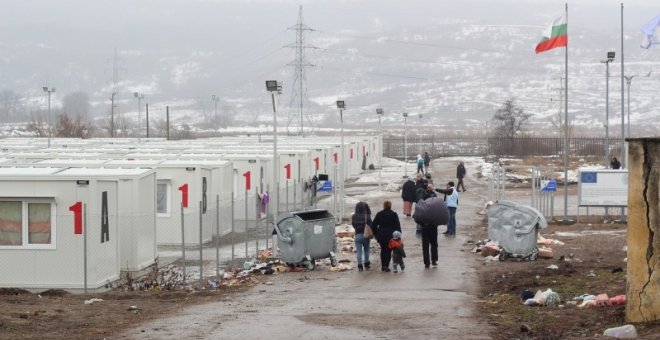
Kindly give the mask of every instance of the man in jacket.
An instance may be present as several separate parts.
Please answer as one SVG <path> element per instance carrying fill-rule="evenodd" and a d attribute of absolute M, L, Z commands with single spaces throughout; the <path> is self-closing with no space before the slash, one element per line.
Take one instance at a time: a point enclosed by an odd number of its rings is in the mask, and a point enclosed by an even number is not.
<path fill-rule="evenodd" d="M 461 190 L 460 191 L 461 187 L 463 191 L 466 191 L 463 180 L 466 174 L 466 170 L 463 161 L 460 161 L 458 166 L 457 167 L 457 175 L 458 183 L 457 188 L 459 193 Z"/>
<path fill-rule="evenodd" d="M 437 229 L 439 224 L 445 224 L 448 219 L 448 213 L 445 202 L 436 197 L 433 192 L 433 196 L 419 202 L 415 208 L 415 213 L 413 217 L 417 223 L 421 226 L 422 246 L 424 266 L 429 269 L 430 265 L 437 266 L 438 256 L 438 242 L 437 238 L 438 234 Z M 431 185 L 428 187 L 432 189 Z"/>
<path fill-rule="evenodd" d="M 383 209 L 375 215 L 373 222 L 373 231 L 378 242 L 381 248 L 381 268 L 383 272 L 390 272 L 389 266 L 391 259 L 392 251 L 389 247 L 389 241 L 392 237 L 395 230 L 401 232 L 401 228 L 399 218 L 396 212 L 391 209 L 392 204 L 390 200 L 385 200 L 383 204 Z"/>
<path fill-rule="evenodd" d="M 434 190 L 445 195 L 444 200 L 446 203 L 449 210 L 449 220 L 447 224 L 447 230 L 443 233 L 447 236 L 455 236 L 456 230 L 456 219 L 455 217 L 458 204 L 458 191 L 454 187 L 454 182 L 450 181 L 447 185 L 447 189 L 436 189 Z"/>

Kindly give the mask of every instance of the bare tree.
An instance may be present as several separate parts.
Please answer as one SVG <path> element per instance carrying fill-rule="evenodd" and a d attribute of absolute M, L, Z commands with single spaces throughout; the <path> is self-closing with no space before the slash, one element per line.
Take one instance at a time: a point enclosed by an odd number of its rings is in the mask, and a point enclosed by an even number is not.
<path fill-rule="evenodd" d="M 33 133 L 37 137 L 44 137 L 48 136 L 48 124 L 40 117 L 33 117 L 28 123 L 26 126 L 26 130 Z"/>
<path fill-rule="evenodd" d="M 561 138 L 562 137 L 563 137 L 566 130 L 565 119 L 563 118 L 565 118 L 564 114 L 560 111 L 554 115 L 551 122 L 552 126 Z M 571 138 L 574 134 L 574 125 L 569 123 L 568 126 L 568 137 Z"/>
<path fill-rule="evenodd" d="M 94 126 L 89 122 L 85 120 L 81 117 L 78 117 L 74 120 L 69 117 L 66 113 L 62 113 L 58 115 L 54 135 L 57 137 L 65 137 L 88 138 L 91 136 L 94 131 Z"/>
<path fill-rule="evenodd" d="M 532 114 L 525 113 L 524 109 L 515 103 L 515 98 L 508 98 L 495 113 L 493 117 L 494 131 L 497 136 L 512 138 L 520 131 L 521 131 L 523 126 L 532 115 Z"/>

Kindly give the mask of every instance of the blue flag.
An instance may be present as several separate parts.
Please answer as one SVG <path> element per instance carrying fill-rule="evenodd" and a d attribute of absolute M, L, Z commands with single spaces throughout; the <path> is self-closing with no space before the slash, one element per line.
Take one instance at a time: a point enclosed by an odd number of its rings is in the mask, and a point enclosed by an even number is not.
<path fill-rule="evenodd" d="M 645 24 L 641 28 L 642 33 L 643 31 L 644 36 L 643 40 L 640 46 L 643 48 L 647 49 L 651 47 L 651 45 L 657 44 L 660 42 L 654 39 L 654 35 L 656 31 L 658 26 L 660 26 L 660 15 L 658 15 Z"/>

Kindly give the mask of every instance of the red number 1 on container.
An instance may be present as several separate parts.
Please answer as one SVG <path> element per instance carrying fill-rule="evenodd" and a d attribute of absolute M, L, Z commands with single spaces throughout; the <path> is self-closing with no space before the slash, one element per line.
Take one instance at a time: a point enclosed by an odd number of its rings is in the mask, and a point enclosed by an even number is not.
<path fill-rule="evenodd" d="M 251 175 L 250 171 L 246 171 L 243 175 L 245 178 L 245 188 L 246 190 L 250 190 L 251 186 Z"/>

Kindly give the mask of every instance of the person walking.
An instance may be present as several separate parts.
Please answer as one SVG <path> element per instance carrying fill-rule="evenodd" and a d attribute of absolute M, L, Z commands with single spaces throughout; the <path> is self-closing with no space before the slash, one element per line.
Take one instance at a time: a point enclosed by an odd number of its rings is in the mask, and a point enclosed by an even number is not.
<path fill-rule="evenodd" d="M 621 168 L 621 164 L 616 157 L 612 157 L 612 159 L 610 163 L 611 168 L 617 170 Z"/>
<path fill-rule="evenodd" d="M 458 166 L 457 167 L 457 175 L 458 183 L 456 189 L 457 187 L 458 192 L 460 192 L 461 187 L 463 191 L 466 191 L 463 180 L 466 174 L 466 169 L 463 161 L 460 161 Z"/>
<path fill-rule="evenodd" d="M 391 209 L 392 205 L 391 201 L 385 200 L 383 204 L 383 209 L 375 215 L 373 222 L 373 230 L 377 241 L 381 248 L 380 256 L 381 258 L 381 270 L 384 272 L 390 272 L 389 264 L 390 264 L 392 252 L 389 246 L 390 239 L 392 239 L 394 231 L 398 231 L 401 232 L 401 227 L 398 214 Z"/>
<path fill-rule="evenodd" d="M 443 233 L 447 236 L 455 236 L 456 232 L 456 219 L 455 217 L 459 199 L 458 194 L 458 190 L 454 188 L 454 181 L 448 181 L 446 189 L 436 189 L 435 191 L 445 194 L 444 199 L 449 210 L 449 219 L 447 225 L 447 230 Z"/>
<path fill-rule="evenodd" d="M 422 177 L 421 174 L 418 174 L 418 180 L 416 184 L 415 191 L 415 202 L 416 204 L 423 200 L 427 198 L 428 192 L 428 182 L 425 177 Z M 421 233 L 421 225 L 417 223 L 416 228 L 416 232 L 417 234 Z"/>
<path fill-rule="evenodd" d="M 355 244 L 358 268 L 359 271 L 370 270 L 370 263 L 369 259 L 370 253 L 370 239 L 364 236 L 365 225 L 372 227 L 371 211 L 369 205 L 365 202 L 358 202 L 355 207 L 355 211 L 352 217 L 352 225 L 355 230 L 355 236 L 354 240 Z"/>
<path fill-rule="evenodd" d="M 417 173 L 421 173 L 423 176 L 424 172 L 424 160 L 422 156 L 423 155 L 418 154 L 417 157 Z"/>
<path fill-rule="evenodd" d="M 392 252 L 393 272 L 396 273 L 398 272 L 397 265 L 402 272 L 405 270 L 405 265 L 403 260 L 406 256 L 403 243 L 401 239 L 401 232 L 397 231 L 393 231 L 393 236 L 388 245 Z"/>
<path fill-rule="evenodd" d="M 403 215 L 410 217 L 412 213 L 412 206 L 413 202 L 416 202 L 416 184 L 413 180 L 409 179 L 403 184 L 401 196 L 403 201 Z"/>
<path fill-rule="evenodd" d="M 424 171 L 425 175 L 428 174 L 428 170 L 430 163 L 430 156 L 428 152 L 424 152 L 423 158 L 424 160 Z"/>
<path fill-rule="evenodd" d="M 445 202 L 437 197 L 430 197 L 427 199 L 419 202 L 415 207 L 415 211 L 413 217 L 417 223 L 421 226 L 422 241 L 423 261 L 426 269 L 432 265 L 437 267 L 438 255 L 438 242 L 437 238 L 438 234 L 437 230 L 439 225 L 447 223 L 449 214 Z"/>

